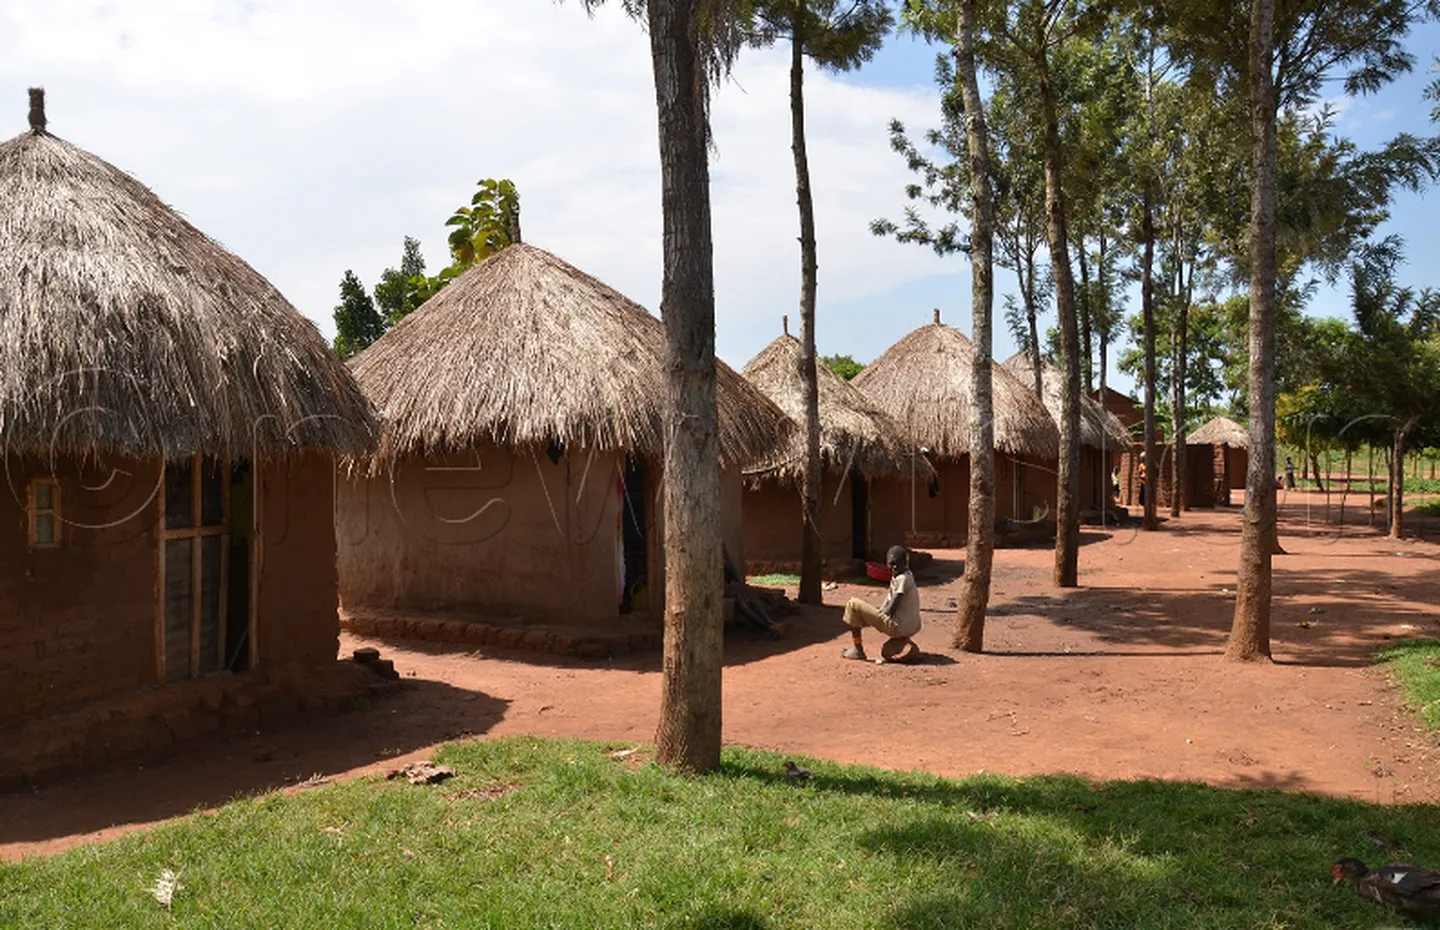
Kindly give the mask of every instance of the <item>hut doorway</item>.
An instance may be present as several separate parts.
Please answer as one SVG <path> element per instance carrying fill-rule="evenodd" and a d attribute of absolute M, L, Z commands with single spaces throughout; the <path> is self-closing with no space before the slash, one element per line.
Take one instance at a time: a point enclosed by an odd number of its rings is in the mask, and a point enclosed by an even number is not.
<path fill-rule="evenodd" d="M 647 485 L 644 459 L 626 454 L 624 468 L 623 495 L 621 502 L 623 581 L 621 613 L 646 609 L 648 605 L 647 579 L 649 556 L 647 510 Z"/>
<path fill-rule="evenodd" d="M 866 479 L 857 471 L 851 471 L 850 478 L 852 513 L 852 557 L 858 559 L 868 559 L 869 525 L 869 491 Z"/>
<path fill-rule="evenodd" d="M 181 680 L 220 670 L 242 670 L 249 667 L 252 650 L 254 479 L 249 461 L 230 462 L 207 456 L 166 463 L 161 505 L 163 530 L 159 566 L 159 633 L 157 650 L 162 682 Z"/>

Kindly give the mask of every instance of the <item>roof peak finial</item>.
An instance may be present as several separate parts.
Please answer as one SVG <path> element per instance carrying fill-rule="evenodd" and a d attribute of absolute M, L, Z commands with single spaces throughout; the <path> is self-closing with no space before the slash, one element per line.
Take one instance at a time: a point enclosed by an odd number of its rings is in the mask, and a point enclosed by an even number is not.
<path fill-rule="evenodd" d="M 784 334 L 788 336 L 789 335 L 788 322 L 788 315 L 782 315 L 782 329 Z"/>
<path fill-rule="evenodd" d="M 44 103 L 44 88 L 29 88 L 30 107 L 29 112 L 29 121 L 32 131 L 38 134 L 45 134 L 46 122 Z"/>
<path fill-rule="evenodd" d="M 941 313 L 940 308 L 937 307 L 933 309 L 934 315 L 934 323 L 938 325 L 941 323 Z"/>

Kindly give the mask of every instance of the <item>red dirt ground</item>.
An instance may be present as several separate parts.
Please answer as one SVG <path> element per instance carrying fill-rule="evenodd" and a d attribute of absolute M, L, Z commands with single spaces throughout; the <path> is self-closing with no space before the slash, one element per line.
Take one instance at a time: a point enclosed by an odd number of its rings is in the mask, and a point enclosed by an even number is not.
<path fill-rule="evenodd" d="M 1363 525 L 1365 507 L 1350 505 L 1361 526 L 1324 524 L 1321 495 L 1289 492 L 1283 506 L 1282 555 L 1276 557 L 1272 664 L 1235 665 L 1220 657 L 1231 619 L 1241 513 L 1238 509 L 1190 512 L 1150 535 L 1131 528 L 1083 528 L 1080 588 L 1064 591 L 1051 585 L 1052 551 L 1046 546 L 998 551 L 985 655 L 959 654 L 947 645 L 963 552 L 941 551 L 919 579 L 926 626 L 918 637 L 926 662 L 908 667 L 841 661 L 840 607 L 850 595 L 882 600 L 880 587 L 842 585 L 826 592 L 826 607 L 801 610 L 791 635 L 782 641 L 730 633 L 725 668 L 726 741 L 850 763 L 960 775 L 983 771 L 1015 774 L 1071 772 L 1099 778 L 1194 779 L 1221 786 L 1269 786 L 1385 802 L 1440 801 L 1440 744 L 1401 709 L 1398 691 L 1368 661 L 1387 640 L 1440 635 L 1440 553 L 1434 523 L 1415 522 L 1422 539 L 1385 540 Z M 0 796 L 0 859 L 13 859 L 109 838 L 246 793 L 292 785 L 318 774 L 341 778 L 389 769 L 447 739 L 528 734 L 646 743 L 655 732 L 660 683 L 658 654 L 594 661 L 364 639 L 342 635 L 342 656 L 358 645 L 377 645 L 404 675 L 405 686 L 366 709 L 239 738 L 207 738 L 162 763 L 107 769 L 31 792 Z M 866 636 L 874 656 L 880 640 Z"/>

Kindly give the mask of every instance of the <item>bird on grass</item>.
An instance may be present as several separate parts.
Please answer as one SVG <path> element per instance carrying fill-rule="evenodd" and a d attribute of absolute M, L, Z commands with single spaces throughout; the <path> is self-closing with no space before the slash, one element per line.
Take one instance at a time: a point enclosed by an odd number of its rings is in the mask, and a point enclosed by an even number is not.
<path fill-rule="evenodd" d="M 801 782 L 809 780 L 812 776 L 812 772 L 809 769 L 799 766 L 791 760 L 786 760 L 783 764 L 787 777 L 793 781 Z"/>
<path fill-rule="evenodd" d="M 1371 870 L 1360 860 L 1347 857 L 1337 861 L 1332 868 L 1333 884 L 1349 880 L 1359 895 L 1414 919 L 1426 921 L 1440 920 L 1440 872 L 1423 867 L 1404 864 L 1394 864 Z"/>

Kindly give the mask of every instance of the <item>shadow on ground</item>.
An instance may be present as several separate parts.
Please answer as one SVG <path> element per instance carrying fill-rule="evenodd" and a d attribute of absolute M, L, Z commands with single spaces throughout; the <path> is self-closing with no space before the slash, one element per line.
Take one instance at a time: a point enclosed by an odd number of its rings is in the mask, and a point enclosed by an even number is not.
<path fill-rule="evenodd" d="M 150 823 L 213 807 L 233 799 L 297 785 L 318 775 L 323 777 L 391 759 L 440 742 L 486 733 L 503 718 L 510 701 L 432 681 L 406 680 L 392 693 L 333 716 L 316 716 L 257 731 L 218 733 L 177 744 L 166 757 L 152 754 L 131 762 L 112 765 L 37 788 L 0 796 L 0 844 L 33 843 L 126 825 Z"/>
<path fill-rule="evenodd" d="M 802 759 L 812 767 L 813 777 L 793 790 L 851 795 L 888 807 L 887 823 L 855 833 L 856 852 L 891 863 L 886 870 L 903 880 L 913 867 L 943 874 L 896 897 L 894 908 L 869 925 L 894 928 L 1100 926 L 1241 927 L 1246 914 L 1285 913 L 1285 927 L 1391 926 L 1397 923 L 1347 888 L 1330 886 L 1329 866 L 1340 856 L 1404 855 L 1418 861 L 1440 860 L 1440 809 L 1432 805 L 1381 806 L 1294 792 L 1303 779 L 1299 772 L 1235 789 L 1159 780 L 1096 782 L 1064 775 L 1010 779 L 984 775 L 959 782 L 921 777 L 898 779 Z M 747 759 L 726 762 L 726 775 L 778 783 L 789 780 L 780 769 Z"/>
<path fill-rule="evenodd" d="M 798 605 L 792 602 L 792 613 L 771 615 L 771 619 L 789 624 L 783 634 L 777 637 L 739 624 L 726 625 L 724 666 L 735 667 L 805 648 L 834 638 L 844 632 L 842 605 Z M 471 656 L 477 658 L 496 658 L 545 668 L 578 669 L 604 668 L 640 672 L 660 672 L 663 662 L 662 648 L 656 648 L 603 658 L 590 659 L 494 646 L 476 646 L 472 644 L 407 638 L 402 636 L 363 634 L 365 639 L 428 655 Z"/>

